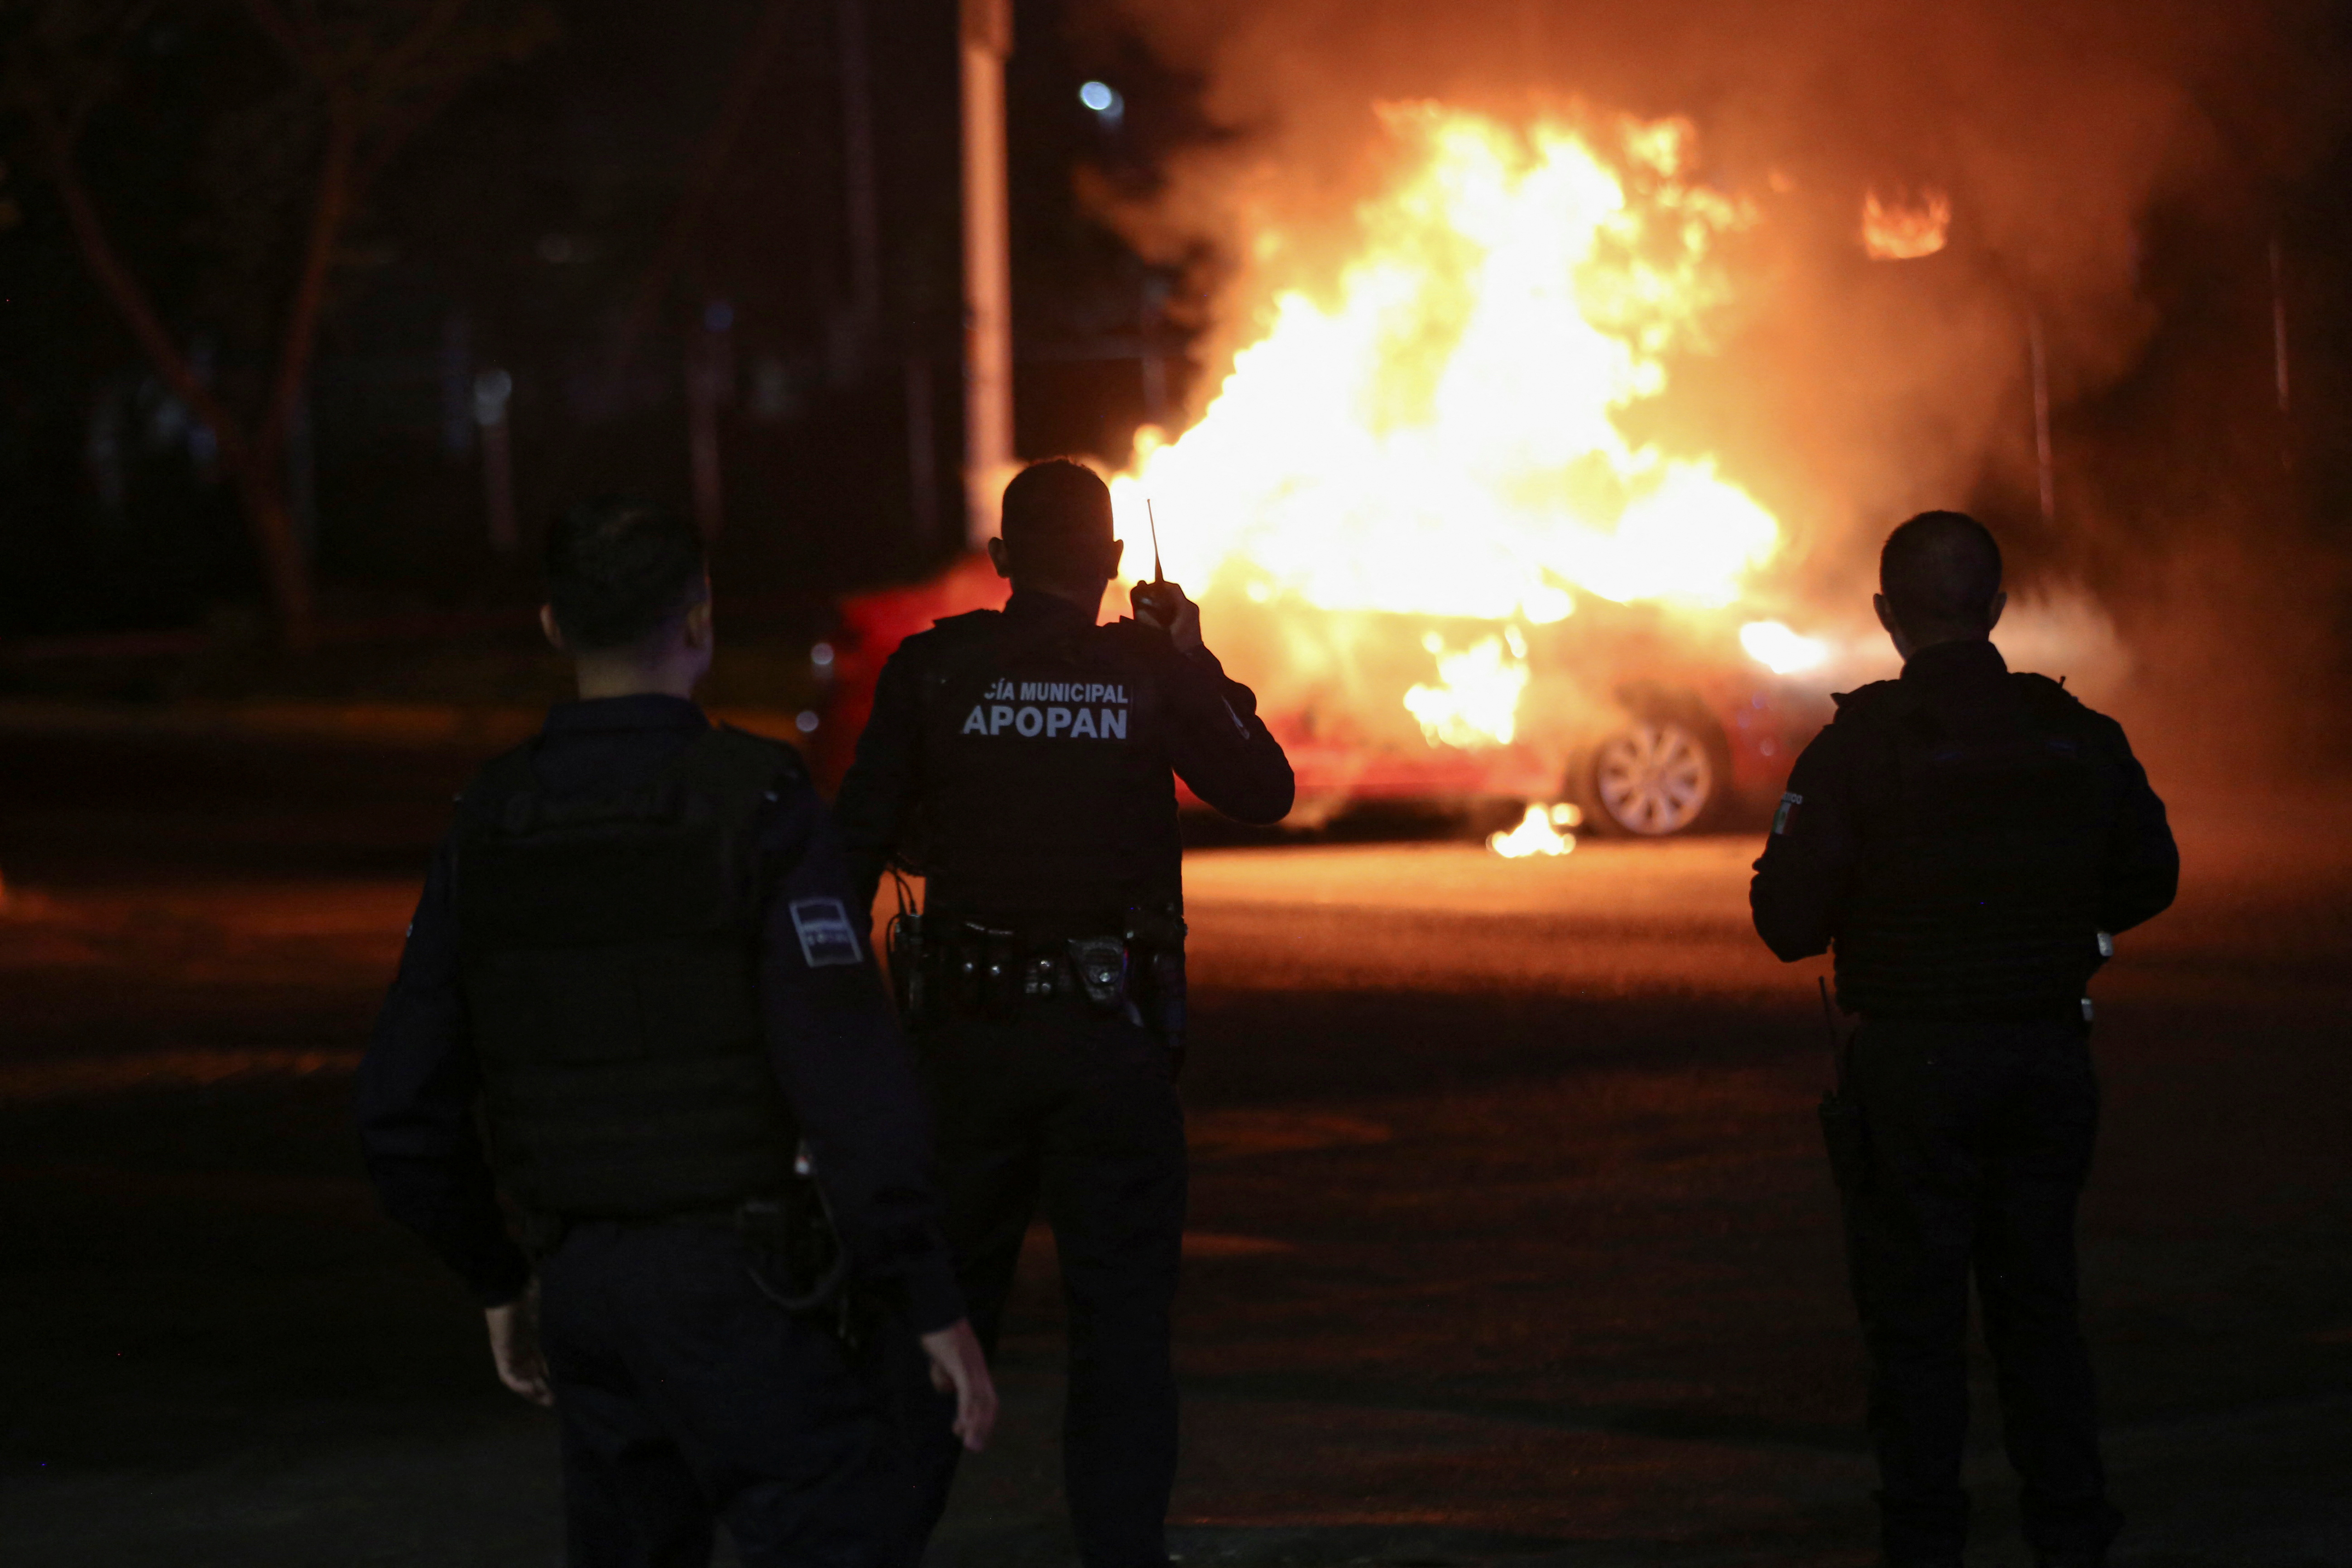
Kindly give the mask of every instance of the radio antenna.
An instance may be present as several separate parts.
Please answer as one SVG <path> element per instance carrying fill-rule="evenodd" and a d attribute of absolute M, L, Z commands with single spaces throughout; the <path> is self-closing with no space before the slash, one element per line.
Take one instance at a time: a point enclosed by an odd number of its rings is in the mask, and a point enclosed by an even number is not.
<path fill-rule="evenodd" d="M 1150 529 L 1154 551 L 1154 584 L 1165 582 L 1162 571 L 1156 531 L 1156 515 L 1153 511 L 1151 500 L 1147 497 L 1147 515 Z"/>

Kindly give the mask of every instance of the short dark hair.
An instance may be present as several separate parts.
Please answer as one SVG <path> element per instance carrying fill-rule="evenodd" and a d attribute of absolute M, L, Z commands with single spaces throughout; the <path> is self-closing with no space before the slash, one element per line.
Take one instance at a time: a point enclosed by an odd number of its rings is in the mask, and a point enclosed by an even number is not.
<path fill-rule="evenodd" d="M 1030 464 L 1012 479 L 1003 492 L 1000 531 L 1009 552 L 1014 575 L 1053 581 L 1087 578 L 1096 573 L 1101 550 L 1113 537 L 1112 506 L 1107 485 L 1091 468 L 1071 458 L 1056 458 Z"/>
<path fill-rule="evenodd" d="M 626 647 L 646 638 L 668 619 L 701 599 L 707 574 L 705 545 L 695 529 L 677 515 L 648 500 L 626 495 L 604 495 L 572 507 L 557 520 L 548 538 L 545 563 L 548 602 L 566 643 L 576 651 L 594 652 Z"/>
<path fill-rule="evenodd" d="M 2002 583 L 2002 554 L 1990 531 L 1974 518 L 1958 511 L 1932 510 L 1915 515 L 1893 531 L 1883 547 L 1880 569 L 1881 591 L 1904 630 L 1914 636 L 1938 632 L 1972 633 L 1988 629 L 1987 609 Z"/>

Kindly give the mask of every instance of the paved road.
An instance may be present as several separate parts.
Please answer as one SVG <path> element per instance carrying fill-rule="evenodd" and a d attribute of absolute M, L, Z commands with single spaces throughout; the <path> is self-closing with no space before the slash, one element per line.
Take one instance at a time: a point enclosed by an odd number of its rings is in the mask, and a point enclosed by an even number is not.
<path fill-rule="evenodd" d="M 1200 1027 L 1188 1088 L 1198 1169 L 1180 1335 L 1189 1406 L 1177 1509 L 1188 1563 L 1860 1564 L 1870 1561 L 1857 1359 L 1810 1109 L 1827 1069 L 1811 966 L 1778 966 L 1745 928 L 1745 838 L 1637 847 L 1588 843 L 1564 860 L 1507 864 L 1466 846 L 1431 843 L 1207 850 L 1190 863 Z M 439 751 L 0 735 L 0 1561 L 20 1564 L 519 1564 L 553 1562 L 552 1449 L 547 1423 L 492 1386 L 471 1309 L 405 1237 L 374 1219 L 344 1119 L 350 1071 L 461 758 Z M 2086 1221 L 2088 1315 L 2109 1391 L 2117 1490 L 2136 1522 L 2123 1562 L 2178 1568 L 2352 1564 L 2352 814 L 2265 805 L 2187 811 L 2188 892 L 2179 911 L 2131 939 L 2099 986 L 2107 1124 Z M 940 1558 L 981 1565 L 1063 1563 L 1053 1455 L 1059 1309 L 1044 1236 L 1027 1257 L 1002 1366 L 1009 1415 L 998 1447 L 967 1469 Z M 2018 1561 L 1990 1418 L 1983 1445 L 1985 1564 Z"/>

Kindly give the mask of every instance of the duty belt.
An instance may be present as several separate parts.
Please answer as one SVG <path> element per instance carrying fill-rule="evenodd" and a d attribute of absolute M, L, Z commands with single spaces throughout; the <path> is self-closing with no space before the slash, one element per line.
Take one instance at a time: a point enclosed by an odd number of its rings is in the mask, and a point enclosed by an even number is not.
<path fill-rule="evenodd" d="M 2095 1016 L 2092 999 L 2085 997 L 2068 1005 L 1959 1013 L 1955 1012 L 1857 1009 L 1856 1014 L 1864 1023 L 1895 1025 L 1917 1024 L 1997 1026 L 2053 1026 L 2088 1034 Z"/>
<path fill-rule="evenodd" d="M 1185 1025 L 1184 923 L 1172 906 L 1163 909 L 1135 906 L 1111 929 L 1076 935 L 1058 934 L 1090 922 L 1034 922 L 1026 932 L 978 919 L 958 921 L 905 910 L 890 923 L 889 955 L 894 987 L 908 1021 L 921 1025 L 957 1016 L 1012 1022 L 1026 1005 L 1080 998 L 1101 1012 L 1120 1015 L 1155 1033 L 1181 1058 Z"/>
<path fill-rule="evenodd" d="M 1128 939 L 1112 931 L 1066 938 L 1024 938 L 1020 932 L 967 921 L 941 931 L 936 960 L 926 968 L 944 994 L 939 999 L 956 1011 L 982 1016 L 1000 1016 L 1017 1011 L 1020 1002 L 1081 997 L 1102 1010 L 1133 1012 Z"/>

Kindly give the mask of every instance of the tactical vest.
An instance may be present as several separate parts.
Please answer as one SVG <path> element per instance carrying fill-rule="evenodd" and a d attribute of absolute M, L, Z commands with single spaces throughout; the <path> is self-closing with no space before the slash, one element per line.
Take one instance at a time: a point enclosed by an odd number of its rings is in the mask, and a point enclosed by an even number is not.
<path fill-rule="evenodd" d="M 798 1134 L 764 1051 L 757 981 L 762 891 L 756 838 L 764 813 L 782 789 L 805 787 L 798 759 L 788 748 L 721 726 L 698 737 L 646 785 L 616 797 L 550 799 L 538 784 L 530 745 L 493 761 L 460 800 L 455 869 L 465 993 L 482 1067 L 490 1156 L 501 1184 L 526 1210 L 559 1217 L 647 1217 L 723 1205 L 784 1189 Z"/>
<path fill-rule="evenodd" d="M 1131 625 L 1026 624 L 992 610 L 943 619 L 927 636 L 922 704 L 921 861 L 927 876 L 927 907 L 941 915 L 1010 922 L 1051 936 L 1108 931 L 1133 905 L 1171 903 L 1181 898 L 1181 847 L 1173 778 L 1161 728 L 1166 721 L 1147 637 L 1160 635 Z"/>
<path fill-rule="evenodd" d="M 1951 1019 L 2077 1016 L 2086 984 L 2100 962 L 2097 921 L 2103 853 L 2119 803 L 2118 776 L 2105 756 L 2094 715 L 2042 676 L 2009 676 L 2015 702 L 1937 711 L 1904 682 L 1886 682 L 1841 699 L 1840 721 L 1864 729 L 1867 775 L 1880 782 L 1856 804 L 1864 845 L 1857 885 L 1835 942 L 1835 976 L 1841 1005 L 1869 1016 Z"/>

